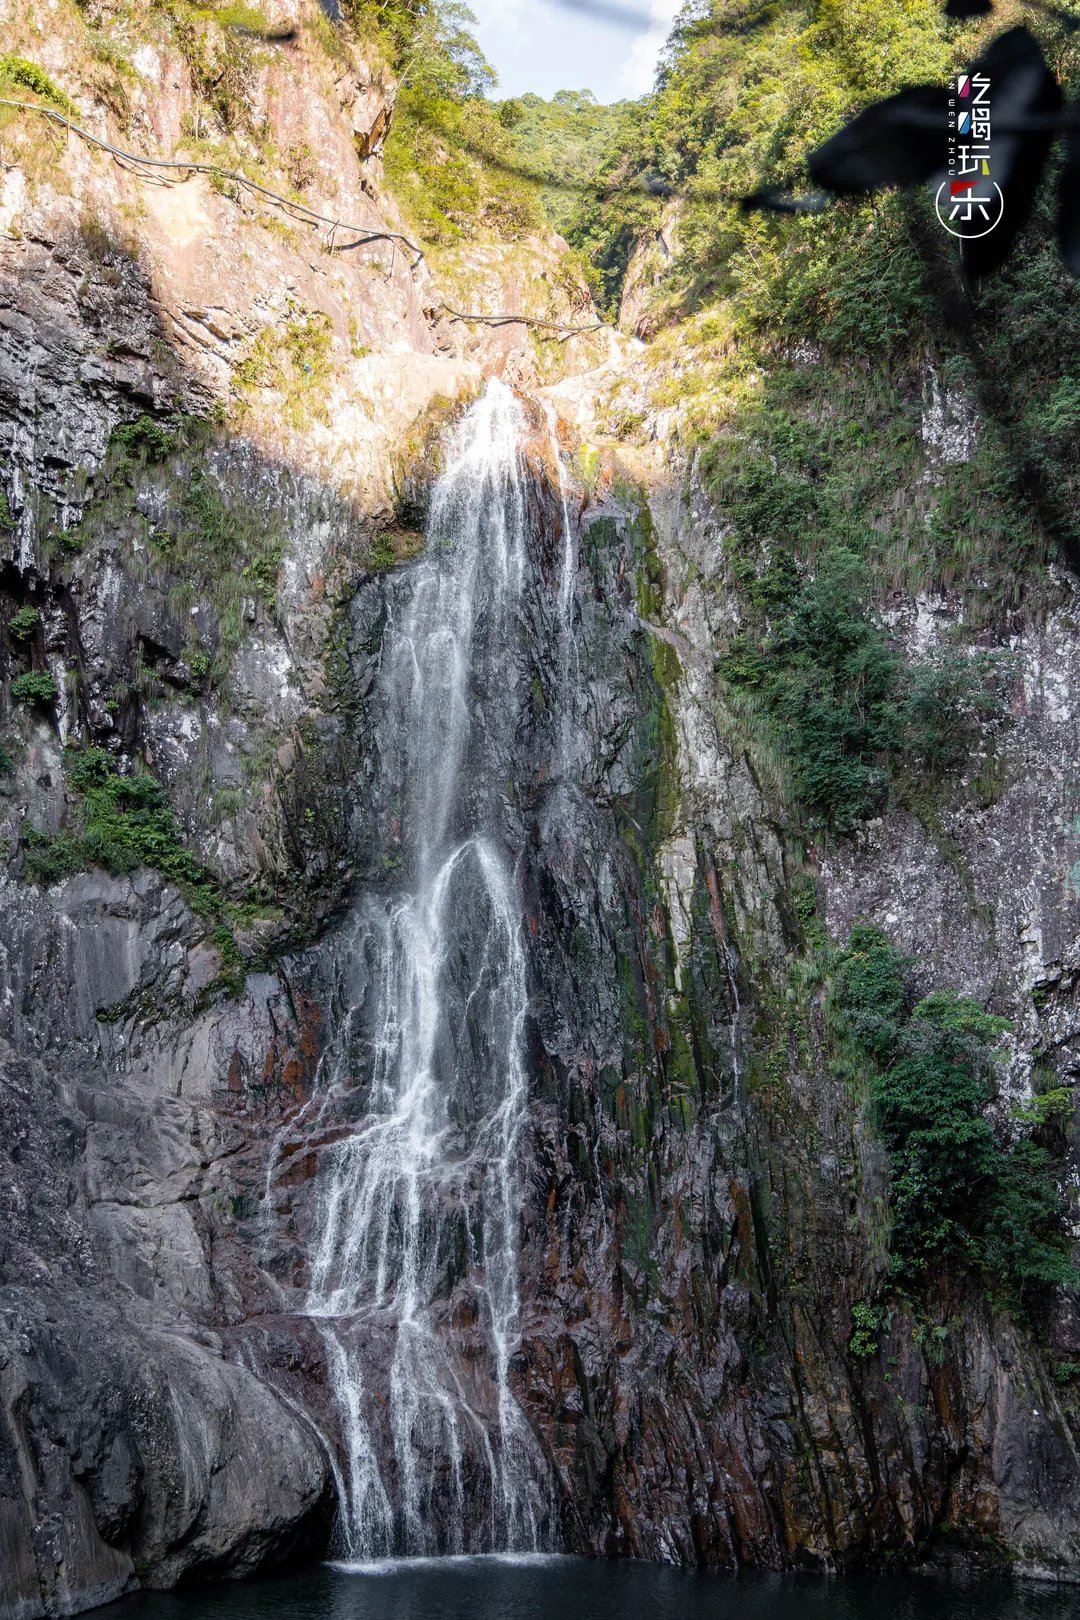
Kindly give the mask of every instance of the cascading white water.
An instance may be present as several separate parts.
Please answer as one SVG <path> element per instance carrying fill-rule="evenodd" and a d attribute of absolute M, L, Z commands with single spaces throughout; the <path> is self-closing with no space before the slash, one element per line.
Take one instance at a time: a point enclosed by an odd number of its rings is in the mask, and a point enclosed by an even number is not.
<path fill-rule="evenodd" d="M 548 1493 L 544 1465 L 510 1385 L 510 1363 L 518 1332 L 517 1231 L 520 1201 L 516 1161 L 526 1096 L 522 1033 L 528 1005 L 520 896 L 500 835 L 516 700 L 512 646 L 526 565 L 521 410 L 509 389 L 493 381 L 459 426 L 433 494 L 425 555 L 411 572 L 409 603 L 386 627 L 375 711 L 383 865 L 393 886 L 360 902 L 346 956 L 349 1008 L 323 1061 L 314 1131 L 325 1138 L 317 1182 L 318 1213 L 305 1310 L 320 1323 L 345 1445 L 339 1540 L 345 1558 L 537 1547 Z M 474 1316 L 471 1360 L 447 1347 L 454 1287 Z M 391 1346 L 372 1378 L 370 1345 Z M 393 1443 L 390 1463 L 376 1440 L 379 1428 Z"/>

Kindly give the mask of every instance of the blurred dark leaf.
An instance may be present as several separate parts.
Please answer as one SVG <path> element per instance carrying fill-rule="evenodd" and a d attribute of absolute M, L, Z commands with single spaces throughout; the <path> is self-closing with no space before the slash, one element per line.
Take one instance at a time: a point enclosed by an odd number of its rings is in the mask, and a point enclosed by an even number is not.
<path fill-rule="evenodd" d="M 1073 126 L 1070 130 L 1065 143 L 1065 161 L 1058 183 L 1057 235 L 1063 263 L 1072 275 L 1080 276 L 1080 127 Z M 1073 118 L 1080 120 L 1080 104 L 1074 102 L 1069 110 Z"/>
<path fill-rule="evenodd" d="M 949 91 L 944 87 L 924 85 L 907 89 L 866 109 L 808 157 L 808 167 L 813 181 L 840 195 L 855 195 L 890 186 L 905 186 L 928 180 L 945 166 Z"/>
<path fill-rule="evenodd" d="M 647 6 L 624 5 L 617 0 L 547 0 L 550 5 L 563 9 L 635 30 L 646 30 L 655 25 L 655 19 Z"/>
<path fill-rule="evenodd" d="M 960 241 L 964 274 L 972 281 L 987 275 L 1003 262 L 1029 217 L 1056 130 L 1062 94 L 1032 33 L 1019 25 L 996 38 L 969 71 L 989 77 L 991 89 L 991 178 L 1000 188 L 1005 204 L 1000 222 L 984 236 Z M 949 89 L 918 85 L 867 108 L 807 159 L 812 180 L 838 195 L 856 195 L 885 187 L 943 180 L 946 175 Z M 1080 227 L 1073 225 L 1074 208 L 1063 203 L 1060 229 L 1076 239 L 1075 255 L 1080 263 Z M 1071 177 L 1061 196 L 1080 194 L 1080 167 L 1070 163 Z"/>
<path fill-rule="evenodd" d="M 241 23 L 227 25 L 230 31 L 242 37 L 257 39 L 265 43 L 289 43 L 295 41 L 298 36 L 298 30 L 293 26 L 261 28 Z"/>
<path fill-rule="evenodd" d="M 1000 224 L 983 238 L 962 241 L 961 254 L 965 276 L 976 281 L 1002 264 L 1029 218 L 1054 136 L 1053 117 L 1061 111 L 1061 91 L 1045 60 L 1041 48 L 1029 30 L 1022 26 L 1011 29 L 993 41 L 970 71 L 988 75 L 991 86 L 991 177 L 1001 188 L 1005 206 Z M 1021 126 L 1028 120 L 1048 127 L 1024 130 Z"/>
<path fill-rule="evenodd" d="M 988 15 L 993 9 L 992 0 L 947 0 L 944 9 L 944 16 L 951 20 L 965 20 Z"/>

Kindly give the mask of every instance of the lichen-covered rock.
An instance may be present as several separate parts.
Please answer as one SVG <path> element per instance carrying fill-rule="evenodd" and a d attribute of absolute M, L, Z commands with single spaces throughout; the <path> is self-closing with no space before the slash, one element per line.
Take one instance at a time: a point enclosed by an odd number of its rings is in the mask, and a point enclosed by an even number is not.
<path fill-rule="evenodd" d="M 5 1615 L 71 1614 L 107 1601 L 138 1584 L 169 1586 L 182 1577 L 249 1574 L 315 1552 L 324 1544 L 332 1501 L 331 1477 L 324 1448 L 312 1427 L 248 1371 L 225 1360 L 212 1336 L 204 1345 L 120 1300 L 49 1286 L 34 1278 L 24 1290 L 5 1290 L 0 1307 L 4 1348 L 0 1355 L 0 1456 L 4 1461 L 0 1499 L 0 1605 Z"/>

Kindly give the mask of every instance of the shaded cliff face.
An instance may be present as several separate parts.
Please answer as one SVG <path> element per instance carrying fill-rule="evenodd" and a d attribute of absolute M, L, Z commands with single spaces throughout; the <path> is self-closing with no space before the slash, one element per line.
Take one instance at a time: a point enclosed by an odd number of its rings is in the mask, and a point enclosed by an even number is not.
<path fill-rule="evenodd" d="M 871 1297 L 885 1266 L 882 1230 L 888 1168 L 856 1094 L 832 1071 L 819 993 L 799 999 L 791 967 L 806 951 L 794 896 L 807 879 L 748 760 L 725 739 L 707 647 L 722 561 L 712 512 L 659 490 L 653 508 L 603 477 L 590 500 L 573 490 L 569 504 L 579 559 L 573 596 L 574 659 L 563 662 L 558 631 L 562 517 L 550 460 L 537 475 L 528 543 L 533 577 L 522 604 L 530 633 L 506 651 L 507 689 L 535 693 L 510 745 L 503 836 L 521 854 L 530 990 L 530 1088 L 521 1225 L 521 1342 L 512 1381 L 554 1472 L 563 1544 L 580 1550 L 716 1563 L 836 1566 L 875 1556 L 989 1558 L 1067 1574 L 1076 1565 L 1075 1418 L 1053 1368 L 1074 1343 L 1066 1314 L 1046 1355 L 967 1285 L 940 1279 L 928 1319 L 894 1309 L 871 1358 L 852 1351 L 853 1307 Z M 297 1124 L 279 1205 L 297 1236 L 272 1262 L 278 1280 L 303 1294 L 323 1145 Z M 408 575 L 359 597 L 349 657 L 361 692 L 376 689 L 381 634 Z M 469 1266 L 447 1274 L 440 1329 L 463 1369 L 478 1354 Z M 262 1364 L 310 1398 L 310 1365 L 290 1363 L 293 1325 L 258 1319 L 246 1325 Z M 819 900 L 840 932 L 867 909 L 846 892 L 836 857 L 817 877 Z M 328 955 L 320 947 L 299 969 L 309 998 L 347 1010 L 350 998 L 325 987 Z M 455 1497 L 448 1484 L 431 1502 L 440 1533 L 452 1534 Z M 985 912 L 940 908 L 941 929 L 980 925 Z M 1003 826 L 1022 824 L 1028 785 L 1017 783 L 1019 802 L 998 808 Z M 1031 714 L 1049 762 L 1053 714 Z M 357 697 L 357 729 L 376 735 L 379 718 Z M 987 995 L 974 955 L 961 987 Z M 1023 968 L 1004 951 L 997 972 L 1011 961 L 1022 1015 Z M 321 1421 L 335 1432 L 333 1402 L 324 1401 Z M 1019 1020 L 1017 1062 L 1032 1034 Z"/>
<path fill-rule="evenodd" d="M 465 333 L 428 314 L 436 295 L 426 269 L 384 243 L 328 255 L 323 232 L 291 227 L 205 179 L 148 187 L 77 141 L 8 125 L 0 252 L 0 525 L 4 701 L 0 807 L 7 864 L 0 890 L 4 1115 L 0 1439 L 0 1610 L 16 1615 L 73 1612 L 130 1589 L 202 1574 L 238 1575 L 325 1547 L 335 1504 L 331 1451 L 310 1417 L 248 1368 L 224 1333 L 240 1318 L 257 1256 L 233 1165 L 258 1156 L 310 1087 L 328 1012 L 275 967 L 284 944 L 322 934 L 352 888 L 357 841 L 350 832 L 360 739 L 338 701 L 340 630 L 359 585 L 417 547 L 411 467 L 422 472 L 442 418 L 482 380 Z M 380 210 L 377 127 L 386 128 L 393 87 L 350 48 L 327 55 L 313 5 L 304 9 L 295 45 L 258 54 L 248 87 L 279 154 L 301 146 L 316 156 L 307 202 L 375 232 L 401 223 Z M 148 16 L 122 120 L 97 95 L 83 21 L 72 15 L 49 36 L 46 67 L 78 95 L 81 122 L 153 156 L 183 141 L 198 95 L 168 17 Z M 106 798 L 71 780 L 69 743 L 96 750 Z M 143 785 L 141 807 L 108 796 L 137 757 L 165 792 Z M 492 358 L 528 367 L 522 331 L 499 335 Z M 18 12 L 5 39 L 35 56 L 33 20 Z M 37 677 L 45 697 L 19 700 L 19 676 Z M 35 850 L 54 864 L 34 881 L 26 861 Z M 316 1412 L 322 1365 L 308 1356 Z M 294 1369 L 309 1355 L 302 1340 L 287 1351 Z"/>
<path fill-rule="evenodd" d="M 839 1565 L 874 1554 L 991 1557 L 1065 1574 L 1075 1569 L 1078 1527 L 1073 1502 L 1078 1467 L 1076 1403 L 1055 1372 L 1077 1343 L 1066 1299 L 1037 1337 L 991 1309 L 974 1286 L 937 1277 L 917 1317 L 895 1302 L 869 1357 L 853 1347 L 854 1307 L 872 1297 L 886 1272 L 888 1165 L 860 1093 L 834 1069 L 821 988 L 803 978 L 807 883 L 837 939 L 855 919 L 872 917 L 919 957 L 925 989 L 954 984 L 1015 1020 L 1004 1076 L 1006 1096 L 1023 1096 L 1033 1062 L 1052 1060 L 1068 1085 L 1075 1028 L 1067 1005 L 1075 900 L 1062 881 L 1070 849 L 1058 806 L 1071 781 L 1074 715 L 1046 692 L 1049 645 L 1067 671 L 1075 655 L 1060 639 L 1075 590 L 1062 579 L 1060 609 L 1013 645 L 1021 672 L 1009 742 L 1009 787 L 977 816 L 958 803 L 948 823 L 955 845 L 899 814 L 809 863 L 784 831 L 785 814 L 736 740 L 708 654 L 733 608 L 720 522 L 689 471 L 688 489 L 655 491 L 650 553 L 641 554 L 641 519 L 623 504 L 617 523 L 638 563 L 638 671 L 648 661 L 669 742 L 637 760 L 631 780 L 656 791 L 656 818 L 619 802 L 584 868 L 619 871 L 620 906 L 604 913 L 548 852 L 549 888 L 560 894 L 539 998 L 554 1106 L 535 1110 L 543 1193 L 530 1220 L 530 1290 L 537 1311 L 525 1330 L 525 1396 L 567 1479 L 568 1533 L 591 1550 L 724 1563 Z M 590 992 L 584 995 L 578 947 L 568 951 L 567 919 L 589 932 Z M 610 531 L 585 511 L 583 555 L 597 539 Z M 591 733 L 590 758 L 610 757 L 612 731 Z M 1027 926 L 1015 924 L 1020 896 L 1035 910 Z M 1028 941 L 1035 932 L 1050 946 L 1035 962 Z M 1038 760 L 1039 788 L 1018 762 Z"/>
<path fill-rule="evenodd" d="M 541 416 L 534 411 L 528 533 L 531 574 L 513 684 L 531 695 L 507 755 L 506 842 L 521 851 L 529 962 L 529 1102 L 521 1231 L 522 1344 L 512 1363 L 513 1385 L 552 1464 L 566 1546 L 713 1562 L 832 1562 L 882 1551 L 912 1552 L 942 1525 L 959 1525 L 1029 1563 L 1066 1568 L 1074 1557 L 1069 1419 L 1030 1348 L 965 1294 L 940 1302 L 950 1330 L 943 1355 L 920 1352 L 910 1322 L 897 1318 L 873 1368 L 850 1356 L 851 1311 L 878 1263 L 869 1240 L 885 1169 L 853 1103 L 822 1063 L 813 1020 L 776 1055 L 768 981 L 801 944 L 787 897 L 794 877 L 757 782 L 717 731 L 709 666 L 707 603 L 673 583 L 717 538 L 707 513 L 689 523 L 678 502 L 657 498 L 657 529 L 628 489 L 570 502 L 580 555 L 573 605 L 575 664 L 563 662 L 558 630 L 564 522 Z M 10 1259 L 13 1357 L 8 1411 L 31 1413 L 13 1432 L 9 1539 L 25 1605 L 86 1603 L 137 1578 L 168 1581 L 188 1569 L 240 1571 L 326 1532 L 331 1448 L 341 1441 L 323 1344 L 279 1292 L 307 1289 L 320 1145 L 289 1124 L 314 1090 L 318 1058 L 344 1009 L 350 937 L 331 934 L 277 969 L 249 974 L 240 995 L 218 982 L 200 922 L 156 876 L 90 874 L 42 892 L 14 878 L 6 892 L 10 1029 L 24 1056 L 6 1070 L 25 1115 L 12 1136 Z M 406 568 L 360 579 L 337 626 L 340 730 L 348 736 L 336 846 L 348 872 L 377 876 L 375 693 L 386 625 L 415 586 Z M 261 1200 L 270 1152 L 285 1152 L 286 1226 L 269 1237 Z M 81 1540 L 32 1540 L 20 1504 L 24 1466 L 45 1482 L 27 1506 Z M 448 1331 L 465 1365 L 472 1354 L 465 1283 L 445 1295 Z M 135 1381 L 123 1358 L 145 1370 L 170 1419 L 115 1394 Z M 314 789 L 306 807 L 326 817 L 326 788 Z M 765 1083 L 754 1060 L 773 1052 Z"/>
<path fill-rule="evenodd" d="M 428 272 L 372 248 L 369 265 L 272 232 L 202 181 L 152 195 L 126 247 L 110 188 L 132 207 L 145 193 L 71 146 L 72 193 L 8 172 L 0 297 L 6 721 L 2 810 L 9 862 L 0 891 L 3 1073 L 0 1393 L 0 1606 L 14 1615 L 70 1612 L 132 1587 L 201 1574 L 238 1574 L 325 1546 L 347 1446 L 326 1340 L 307 1316 L 324 1162 L 364 1105 L 364 1062 L 321 1137 L 309 1110 L 355 1001 L 355 928 L 341 919 L 358 894 L 390 886 L 397 847 L 380 689 L 388 638 L 419 588 L 421 529 L 442 424 L 496 367 L 533 391 L 539 380 L 522 333 L 469 346 L 435 316 Z M 1080 1346 L 1063 1306 L 1047 1354 L 960 1283 L 944 1284 L 928 1322 L 895 1311 L 872 1358 L 851 1353 L 852 1311 L 881 1276 L 887 1166 L 857 1098 L 831 1070 L 820 996 L 799 990 L 807 879 L 833 936 L 867 913 L 923 958 L 926 983 L 970 990 L 1016 1021 L 1009 1085 L 1022 1096 L 1036 1058 L 1067 1078 L 1075 1036 L 1075 902 L 1063 879 L 1072 857 L 1075 647 L 1069 582 L 1041 627 L 1023 626 L 1004 787 L 976 813 L 958 805 L 941 840 L 912 818 L 893 815 L 806 864 L 787 838 L 785 812 L 720 702 L 712 651 L 736 608 L 719 519 L 662 436 L 654 457 L 610 451 L 562 501 L 547 415 L 522 398 L 526 583 L 486 674 L 486 716 L 512 690 L 514 726 L 489 738 L 498 769 L 495 817 L 524 909 L 526 1111 L 520 1135 L 519 1338 L 506 1375 L 551 1473 L 553 1541 L 584 1552 L 775 1566 L 966 1550 L 1066 1573 L 1079 1563 L 1075 1400 L 1049 1369 Z M 378 228 L 377 177 L 351 138 L 384 122 L 390 94 L 356 61 L 347 74 L 304 52 L 266 108 L 283 141 L 327 142 L 328 204 Z M 471 1269 L 460 1254 L 438 1289 L 439 1327 L 457 1367 L 474 1370 L 482 1421 L 499 1423 Z M 75 778 L 66 740 L 151 768 L 176 819 L 158 818 L 148 867 L 108 776 Z M 138 87 L 138 130 L 164 142 L 189 108 L 183 72 L 164 46 Z M 431 1510 L 441 1544 L 451 1545 L 462 1496 L 487 1491 L 478 1442 L 461 1481 L 436 1465 Z M 555 390 L 569 456 L 617 367 Z M 904 635 L 942 634 L 960 609 L 947 600 L 901 606 Z M 54 678 L 53 708 L 12 701 L 12 682 L 28 672 Z M 389 1329 L 365 1363 L 376 1382 L 394 1358 Z M 39 614 L 28 637 L 12 628 L 24 608 Z"/>

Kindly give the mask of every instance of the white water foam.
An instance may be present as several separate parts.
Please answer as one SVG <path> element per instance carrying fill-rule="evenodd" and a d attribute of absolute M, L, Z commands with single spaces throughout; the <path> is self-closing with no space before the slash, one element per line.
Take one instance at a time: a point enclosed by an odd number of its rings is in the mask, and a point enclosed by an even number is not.
<path fill-rule="evenodd" d="M 318 1206 L 305 1311 L 319 1326 L 344 1441 L 338 1550 L 349 1567 L 392 1555 L 538 1549 L 551 1500 L 546 1467 L 511 1387 L 510 1362 L 518 1341 L 519 1139 L 527 1101 L 523 1048 L 528 1001 L 521 896 L 500 833 L 510 735 L 515 717 L 514 661 L 509 656 L 526 568 L 521 409 L 509 389 L 493 381 L 449 443 L 447 465 L 434 488 L 425 555 L 411 572 L 409 601 L 385 630 L 375 714 L 390 892 L 367 892 L 356 905 L 345 963 L 348 1008 L 322 1061 L 316 1100 L 304 1112 L 305 1136 L 319 1141 Z M 450 1349 L 448 1295 L 464 1287 L 476 1316 L 470 1357 Z M 391 1345 L 388 1371 L 371 1374 L 375 1342 Z"/>

